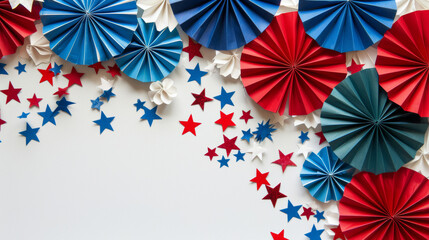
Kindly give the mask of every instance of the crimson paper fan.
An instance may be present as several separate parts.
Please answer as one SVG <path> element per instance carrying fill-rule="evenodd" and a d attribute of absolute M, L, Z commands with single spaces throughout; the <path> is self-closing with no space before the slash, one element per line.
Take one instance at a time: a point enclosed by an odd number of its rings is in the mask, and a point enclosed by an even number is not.
<path fill-rule="evenodd" d="M 347 76 L 346 59 L 345 55 L 332 50 L 322 48 L 310 37 L 306 35 L 303 25 L 296 11 L 276 16 L 268 28 L 257 38 L 244 47 L 241 59 L 241 71 L 242 81 L 250 97 L 266 110 L 273 112 L 279 112 L 282 116 L 288 104 L 289 110 L 289 115 L 306 115 L 321 107 L 333 88 Z"/>
<path fill-rule="evenodd" d="M 39 19 L 40 6 L 34 3 L 33 8 L 31 13 L 26 8 L 22 6 L 12 9 L 10 4 L 8 0 L 0 0 L 0 59 L 4 56 L 9 55 L 15 53 L 17 48 L 23 44 L 25 38 L 35 32 L 36 32 L 36 28 L 34 22 Z"/>
<path fill-rule="evenodd" d="M 429 117 L 429 53 L 429 29 L 427 25 L 429 21 L 429 11 L 418 11 L 402 16 L 385 35 L 378 45 L 378 55 L 376 63 L 376 68 L 380 76 L 379 80 L 380 84 L 388 94 L 389 98 L 394 102 L 401 106 L 404 110 L 416 113 L 423 117 Z"/>
<path fill-rule="evenodd" d="M 340 225 L 343 232 L 348 240 L 377 239 L 414 240 L 422 240 L 429 239 L 429 180 L 422 175 L 412 170 L 405 168 L 401 168 L 397 172 L 385 173 L 377 175 L 367 172 L 362 172 L 354 176 L 351 182 L 345 188 L 344 194 L 339 204 L 340 218 Z"/>

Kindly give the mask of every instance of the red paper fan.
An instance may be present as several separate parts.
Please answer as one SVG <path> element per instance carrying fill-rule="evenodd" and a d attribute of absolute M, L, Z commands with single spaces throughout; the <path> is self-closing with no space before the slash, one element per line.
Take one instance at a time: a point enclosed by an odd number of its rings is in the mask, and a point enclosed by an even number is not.
<path fill-rule="evenodd" d="M 429 40 L 429 29 L 427 25 L 429 21 L 429 11 L 418 11 L 403 16 L 388 30 L 378 46 L 378 55 L 376 63 L 376 68 L 379 74 L 379 82 L 386 92 L 391 100 L 401 106 L 404 110 L 416 113 L 423 117 L 429 117 L 429 48 L 428 44 Z"/>
<path fill-rule="evenodd" d="M 339 204 L 341 229 L 348 240 L 379 239 L 412 240 L 424 240 L 429 239 L 429 180 L 422 175 L 412 170 L 405 168 L 401 168 L 397 172 L 387 173 L 376 175 L 366 172 L 362 172 L 354 176 L 351 182 L 345 188 L 344 194 Z"/>
<path fill-rule="evenodd" d="M 266 30 L 257 38 L 244 47 L 241 59 L 241 71 L 242 81 L 250 97 L 266 110 L 283 114 L 289 100 L 289 115 L 305 115 L 322 107 L 323 103 L 329 95 L 334 87 L 346 77 L 347 72 L 345 55 L 334 51 L 322 48 L 310 37 L 306 35 L 303 25 L 296 12 L 277 15 Z"/>
<path fill-rule="evenodd" d="M 0 59 L 4 56 L 9 55 L 15 53 L 16 49 L 24 43 L 24 39 L 28 36 L 37 31 L 33 21 L 39 20 L 40 5 L 35 3 L 31 13 L 27 9 L 20 5 L 16 8 L 12 9 L 8 0 L 0 0 Z"/>

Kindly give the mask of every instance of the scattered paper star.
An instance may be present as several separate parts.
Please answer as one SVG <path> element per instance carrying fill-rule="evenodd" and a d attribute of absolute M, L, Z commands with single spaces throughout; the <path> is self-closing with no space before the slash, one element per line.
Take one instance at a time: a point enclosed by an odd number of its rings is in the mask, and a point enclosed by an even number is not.
<path fill-rule="evenodd" d="M 200 85 L 201 85 L 201 80 L 203 76 L 207 75 L 207 72 L 202 71 L 201 72 L 200 67 L 198 63 L 194 69 L 186 69 L 186 70 L 190 75 L 190 79 L 189 77 L 188 82 L 195 81 Z"/>
<path fill-rule="evenodd" d="M 199 44 L 195 42 L 189 36 L 189 43 L 187 47 L 183 48 L 183 52 L 187 52 L 189 55 L 189 61 L 191 61 L 195 56 L 198 57 L 203 58 L 202 54 L 201 54 L 200 50 L 202 46 L 202 45 Z"/>
<path fill-rule="evenodd" d="M 319 146 L 320 145 L 326 141 L 326 139 L 323 134 L 323 132 L 318 132 L 314 134 L 320 138 L 319 142 Z"/>
<path fill-rule="evenodd" d="M 109 70 L 108 69 L 107 73 L 110 73 L 112 77 L 119 76 L 121 76 L 121 71 L 117 64 L 113 65 L 115 66 L 108 66 Z"/>
<path fill-rule="evenodd" d="M 113 91 L 113 88 L 111 88 L 108 90 L 103 91 L 103 94 L 99 97 L 104 98 L 108 101 L 106 102 L 109 102 L 110 98 L 116 96 L 112 91 Z"/>
<path fill-rule="evenodd" d="M 50 71 L 54 73 L 55 76 L 59 75 L 61 72 L 61 68 L 62 70 L 63 65 L 59 65 L 56 63 L 54 63 L 54 67 L 49 69 Z"/>
<path fill-rule="evenodd" d="M 101 85 L 100 85 L 97 87 L 103 91 L 107 91 L 113 87 L 113 85 L 114 81 L 112 80 L 106 80 L 105 78 L 101 77 L 100 82 L 101 80 Z"/>
<path fill-rule="evenodd" d="M 253 133 L 251 133 L 251 129 L 250 128 L 246 131 L 242 130 L 243 137 L 242 135 L 241 139 L 243 140 L 247 140 L 245 141 L 250 142 L 250 140 L 253 136 Z"/>
<path fill-rule="evenodd" d="M 356 63 L 352 58 L 352 61 L 351 66 L 347 67 L 348 72 L 351 72 L 349 73 L 354 74 L 362 70 L 362 69 L 365 64 L 356 64 Z"/>
<path fill-rule="evenodd" d="M 94 109 L 100 110 L 100 108 L 104 103 L 102 100 L 101 102 L 99 97 L 98 97 L 94 100 L 90 100 L 92 104 L 91 103 L 91 108 Z"/>
<path fill-rule="evenodd" d="M 20 134 L 26 138 L 26 145 L 27 145 L 33 140 L 39 142 L 39 140 L 37 136 L 37 134 L 40 128 L 31 128 L 31 127 L 27 122 L 26 126 L 26 130 L 24 131 L 19 132 L 19 134 Z"/>
<path fill-rule="evenodd" d="M 291 117 L 285 115 L 281 115 L 278 113 L 273 113 L 272 116 L 273 124 L 277 124 L 277 123 L 281 126 L 283 127 L 285 125 L 285 121 Z"/>
<path fill-rule="evenodd" d="M 7 65 L 3 63 L 0 63 L 0 74 L 4 75 L 8 75 L 7 71 L 3 68 Z"/>
<path fill-rule="evenodd" d="M 64 95 L 68 95 L 70 94 L 66 91 L 68 91 L 68 87 L 64 88 L 62 88 L 58 87 L 58 90 L 52 95 L 56 95 L 60 98 L 64 96 Z"/>
<path fill-rule="evenodd" d="M 50 83 L 52 87 L 53 85 L 53 77 L 56 75 L 51 71 L 50 70 L 52 67 L 50 63 L 46 70 L 42 69 L 38 69 L 38 70 L 42 75 L 42 79 L 41 77 L 40 83 L 42 83 L 46 81 Z"/>
<path fill-rule="evenodd" d="M 214 100 L 205 96 L 205 90 L 204 88 L 200 94 L 191 93 L 195 99 L 195 101 L 191 104 L 194 105 L 199 105 L 204 112 L 204 107 L 206 102 L 209 102 Z"/>
<path fill-rule="evenodd" d="M 263 198 L 263 200 L 267 200 L 270 199 L 272 203 L 274 208 L 276 205 L 276 203 L 279 198 L 283 198 L 287 197 L 287 196 L 280 192 L 281 183 L 279 183 L 276 187 L 272 188 L 266 185 L 266 189 L 268 194 Z"/>
<path fill-rule="evenodd" d="M 62 111 L 70 115 L 71 117 L 71 113 L 68 108 L 69 105 L 76 104 L 73 102 L 67 101 L 67 100 L 64 96 L 60 101 L 56 101 L 57 106 L 55 110 L 53 111 L 56 112 Z"/>
<path fill-rule="evenodd" d="M 23 72 L 26 72 L 25 68 L 26 66 L 26 64 L 21 64 L 18 60 L 18 66 L 17 66 L 14 68 L 18 71 L 18 75 L 19 75 Z"/>
<path fill-rule="evenodd" d="M 0 128 L 1 130 L 1 126 L 5 124 L 6 124 L 6 120 L 5 122 L 2 118 L 1 120 L 1 115 L 0 118 Z"/>
<path fill-rule="evenodd" d="M 296 145 L 298 146 L 298 151 L 294 152 L 296 153 L 296 156 L 303 155 L 304 158 L 307 158 L 310 153 L 314 150 L 311 146 L 310 148 L 307 144 L 300 144 Z"/>
<path fill-rule="evenodd" d="M 247 125 L 249 119 L 253 119 L 253 117 L 251 115 L 251 110 L 250 110 L 246 112 L 242 110 L 242 117 L 241 115 L 240 119 L 244 120 Z"/>
<path fill-rule="evenodd" d="M 153 107 L 155 108 L 149 109 L 145 107 L 144 108 L 144 115 L 140 118 L 143 120 L 147 120 L 149 124 L 149 126 L 152 126 L 153 121 L 156 120 L 161 120 L 162 118 L 158 115 L 156 114 L 157 108 L 158 106 Z"/>
<path fill-rule="evenodd" d="M 22 112 L 23 113 L 19 116 L 17 117 L 20 119 L 26 119 L 27 117 L 30 113 L 29 111 L 28 113 Z"/>
<path fill-rule="evenodd" d="M 303 208 L 303 214 L 302 212 L 301 216 L 305 216 L 307 219 L 308 221 L 309 219 L 312 215 L 315 215 L 315 213 L 313 212 L 311 207 L 308 208 L 304 207 Z"/>
<path fill-rule="evenodd" d="M 191 132 L 195 137 L 196 135 L 196 133 L 195 128 L 202 124 L 194 121 L 191 113 L 187 121 L 179 121 L 182 126 L 184 126 L 184 131 L 183 129 L 182 135 L 186 134 L 187 132 Z"/>
<path fill-rule="evenodd" d="M 337 240 L 340 239 L 344 240 L 346 239 L 342 231 L 340 226 L 335 227 L 337 228 L 331 228 L 330 230 L 334 232 L 335 236 L 334 234 L 333 240 Z"/>
<path fill-rule="evenodd" d="M 80 73 L 74 68 L 76 67 L 72 67 L 72 69 L 71 73 L 62 75 L 69 80 L 68 87 L 69 87 L 75 84 L 81 86 L 82 86 L 81 78 L 84 74 L 85 73 Z"/>
<path fill-rule="evenodd" d="M 140 110 L 141 108 L 143 111 L 144 107 L 144 104 L 147 102 L 143 101 L 143 102 L 139 99 L 137 99 L 137 103 L 134 104 L 134 105 L 136 108 L 136 112 Z"/>
<path fill-rule="evenodd" d="M 273 240 L 288 240 L 288 239 L 284 237 L 284 231 L 283 229 L 280 233 L 276 234 L 272 232 L 271 233 L 272 238 L 273 236 Z"/>
<path fill-rule="evenodd" d="M 220 164 L 220 168 L 222 168 L 224 166 L 229 167 L 228 164 L 228 163 L 230 160 L 231 159 L 226 159 L 223 155 L 221 160 L 217 160 Z"/>
<path fill-rule="evenodd" d="M 296 166 L 296 165 L 292 160 L 291 162 L 291 158 L 293 154 L 294 153 L 290 153 L 286 155 L 284 155 L 279 149 L 279 159 L 271 163 L 276 164 L 277 164 L 281 166 L 282 168 L 283 174 L 287 166 Z"/>
<path fill-rule="evenodd" d="M 220 101 L 222 110 L 225 105 L 229 105 L 234 106 L 233 101 L 232 103 L 231 97 L 234 95 L 235 91 L 231 92 L 226 92 L 224 88 L 222 86 L 221 90 L 221 94 L 213 98 L 217 99 L 216 100 Z"/>
<path fill-rule="evenodd" d="M 210 158 L 210 162 L 213 158 L 214 157 L 218 156 L 218 154 L 216 152 L 216 148 L 210 149 L 211 148 L 207 148 L 208 150 L 206 154 L 203 156 L 208 156 Z"/>
<path fill-rule="evenodd" d="M 36 93 L 35 95 L 34 93 L 32 98 L 27 98 L 27 101 L 28 99 L 30 106 L 29 104 L 29 108 L 34 107 L 35 107 L 39 108 L 39 104 L 42 99 L 43 98 L 37 98 Z"/>
<path fill-rule="evenodd" d="M 236 162 L 241 161 L 239 160 L 245 161 L 245 158 L 244 160 L 245 153 L 243 153 L 239 150 L 236 154 L 232 154 L 236 157 Z"/>
<path fill-rule="evenodd" d="M 324 220 L 325 219 L 324 215 L 324 211 L 320 212 L 317 210 L 316 209 L 316 214 L 314 216 L 317 220 L 318 223 L 320 220 Z"/>
<path fill-rule="evenodd" d="M 251 153 L 251 160 L 255 159 L 256 157 L 260 159 L 262 162 L 263 158 L 263 154 L 266 150 L 265 148 L 261 147 L 258 143 L 254 142 L 253 141 L 253 146 L 245 152 L 250 153 Z"/>
<path fill-rule="evenodd" d="M 99 70 L 101 69 L 105 69 L 105 67 L 101 64 L 103 63 L 99 62 L 88 66 L 89 68 L 93 68 L 94 69 L 96 74 L 98 74 Z"/>
<path fill-rule="evenodd" d="M 266 137 L 272 141 L 272 137 L 271 133 L 275 131 L 276 131 L 273 124 L 270 124 L 270 120 L 268 120 L 264 125 L 264 121 L 261 122 L 263 123 L 258 123 L 258 125 L 257 130 L 252 133 L 256 135 L 256 138 L 255 136 L 256 141 L 261 142 L 265 140 Z"/>
<path fill-rule="evenodd" d="M 53 113 L 49 105 L 47 105 L 46 108 L 45 112 L 38 112 L 38 113 L 43 119 L 43 121 L 42 126 L 43 126 L 49 122 L 50 122 L 54 125 L 56 125 L 55 118 L 59 113 L 59 111 L 54 111 Z"/>
<path fill-rule="evenodd" d="M 10 102 L 11 100 L 15 100 L 15 101 L 20 103 L 20 99 L 19 99 L 18 95 L 21 91 L 21 88 L 14 88 L 11 82 L 9 82 L 9 86 L 8 89 L 2 90 L 0 91 L 7 96 L 6 104 Z"/>
<path fill-rule="evenodd" d="M 301 141 L 302 145 L 305 141 L 309 140 L 308 133 L 309 132 L 305 132 L 305 134 L 302 130 L 301 132 L 301 135 L 299 137 Z"/>
<path fill-rule="evenodd" d="M 235 143 L 237 139 L 237 137 L 230 139 L 224 135 L 223 134 L 224 141 L 225 142 L 217 147 L 220 148 L 227 150 L 226 151 L 228 157 L 231 152 L 233 150 L 240 150 L 236 145 Z"/>
<path fill-rule="evenodd" d="M 284 209 L 280 210 L 282 212 L 286 214 L 288 219 L 288 222 L 293 218 L 301 219 L 300 214 L 299 216 L 298 212 L 302 206 L 303 205 L 298 205 L 294 206 L 288 199 L 288 207 Z"/>
<path fill-rule="evenodd" d="M 102 134 L 106 128 L 107 129 L 113 131 L 114 131 L 111 125 L 111 123 L 114 119 L 116 117 L 106 117 L 103 111 L 101 111 L 101 118 L 98 120 L 92 121 L 95 123 L 100 126 L 100 134 Z"/>
<path fill-rule="evenodd" d="M 323 229 L 319 230 L 318 231 L 313 223 L 313 226 L 311 232 L 305 234 L 305 236 L 306 236 L 311 240 L 321 240 L 321 237 L 320 237 L 324 230 Z"/>
<path fill-rule="evenodd" d="M 220 119 L 219 119 L 214 123 L 221 125 L 224 132 L 228 127 L 231 127 L 236 126 L 234 122 L 232 121 L 233 115 L 234 113 L 229 114 L 227 115 L 221 111 L 220 112 Z"/>
<path fill-rule="evenodd" d="M 269 173 L 270 172 L 262 173 L 257 169 L 256 170 L 256 177 L 250 180 L 252 182 L 257 184 L 257 190 L 259 190 L 262 185 L 270 186 L 270 184 L 266 179 Z"/>

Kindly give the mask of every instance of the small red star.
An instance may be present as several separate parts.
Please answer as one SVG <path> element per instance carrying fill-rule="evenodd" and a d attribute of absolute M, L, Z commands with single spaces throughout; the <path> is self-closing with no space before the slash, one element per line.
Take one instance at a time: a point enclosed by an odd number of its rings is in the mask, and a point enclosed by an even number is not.
<path fill-rule="evenodd" d="M 352 74 L 354 74 L 362 70 L 362 69 L 365 64 L 359 64 L 361 65 L 356 64 L 356 63 L 352 58 L 352 61 L 351 66 L 347 67 L 347 70 Z"/>
<path fill-rule="evenodd" d="M 262 173 L 257 169 L 256 170 L 256 177 L 250 180 L 252 182 L 257 184 L 257 191 L 263 185 L 269 186 L 270 184 L 266 179 L 269 173 L 270 172 Z"/>
<path fill-rule="evenodd" d="M 18 94 L 20 93 L 21 89 L 22 88 L 14 88 L 11 82 L 9 82 L 9 88 L 1 91 L 3 93 L 7 96 L 6 104 L 10 102 L 12 100 L 14 100 L 20 103 L 20 98 L 19 100 Z"/>
<path fill-rule="evenodd" d="M 41 77 L 40 83 L 47 81 L 53 86 L 53 78 L 55 75 L 55 73 L 49 70 L 52 68 L 50 63 L 46 70 L 40 69 L 37 70 L 42 74 L 42 79 Z"/>
<path fill-rule="evenodd" d="M 117 64 L 113 65 L 115 66 L 108 66 L 109 70 L 107 72 L 111 74 L 112 77 L 119 76 L 121 76 L 121 71 Z"/>
<path fill-rule="evenodd" d="M 234 113 L 229 114 L 227 115 L 220 111 L 220 115 L 221 115 L 220 119 L 219 119 L 214 123 L 221 125 L 224 132 L 228 127 L 231 127 L 236 126 L 232 119 Z"/>
<path fill-rule="evenodd" d="M 283 230 L 278 234 L 274 234 L 276 233 L 271 232 L 271 234 L 273 238 L 273 240 L 288 240 L 288 239 L 284 237 L 284 230 Z"/>
<path fill-rule="evenodd" d="M 189 43 L 187 47 L 183 48 L 183 51 L 188 53 L 189 55 L 189 61 L 190 61 L 196 56 L 202 58 L 203 58 L 202 54 L 201 54 L 200 50 L 202 46 L 202 45 L 199 44 L 193 41 L 193 39 L 189 37 Z"/>
<path fill-rule="evenodd" d="M 85 74 L 83 73 L 79 73 L 73 66 L 71 73 L 63 75 L 63 76 L 69 80 L 68 87 L 69 87 L 75 84 L 81 86 L 82 86 L 81 77 Z"/>
<path fill-rule="evenodd" d="M 280 165 L 282 168 L 284 174 L 284 172 L 287 166 L 296 166 L 296 165 L 292 160 L 291 162 L 291 158 L 293 154 L 294 153 L 288 153 L 290 154 L 284 155 L 279 149 L 279 159 L 273 162 L 272 163 Z"/>
<path fill-rule="evenodd" d="M 342 240 L 346 239 L 342 231 L 340 226 L 339 226 L 335 228 L 331 228 L 331 231 L 333 231 L 335 235 L 334 234 L 333 240 L 342 239 L 344 239 Z"/>
<path fill-rule="evenodd" d="M 59 99 L 60 98 L 64 95 L 69 95 L 68 91 L 67 93 L 68 87 L 64 88 L 58 88 L 58 91 L 53 94 L 54 95 L 58 95 Z"/>
<path fill-rule="evenodd" d="M 193 97 L 194 95 L 195 101 L 190 105 L 199 105 L 204 112 L 204 107 L 206 102 L 209 102 L 214 100 L 205 96 L 205 89 L 203 89 L 203 91 L 199 94 L 192 93 Z"/>
<path fill-rule="evenodd" d="M 323 134 L 323 132 L 318 132 L 314 134 L 316 135 L 320 138 L 319 143 L 319 145 L 326 141 L 326 139 Z"/>
<path fill-rule="evenodd" d="M 280 188 L 281 184 L 280 182 L 276 187 L 272 188 L 268 186 L 266 186 L 267 192 L 268 194 L 262 199 L 265 200 L 271 200 L 274 208 L 276 204 L 276 203 L 279 198 L 283 198 L 287 197 L 287 196 L 280 192 Z"/>
<path fill-rule="evenodd" d="M 1 131 L 1 126 L 7 122 L 5 121 L 3 119 L 2 120 L 0 115 L 0 117 L 0 129 Z"/>
<path fill-rule="evenodd" d="M 182 135 L 186 134 L 187 132 L 191 132 L 195 137 L 196 135 L 196 133 L 195 128 L 202 124 L 194 121 L 192 115 L 193 114 L 191 114 L 187 121 L 179 121 L 184 127 L 184 129 L 182 133 Z"/>
<path fill-rule="evenodd" d="M 309 219 L 312 215 L 315 215 L 315 213 L 313 212 L 311 207 L 308 208 L 304 207 L 303 206 L 303 210 L 304 210 L 302 214 L 299 216 L 305 216 L 307 219 L 308 221 Z"/>
<path fill-rule="evenodd" d="M 237 137 L 230 139 L 224 135 L 223 134 L 224 142 L 224 143 L 218 146 L 218 148 L 222 148 L 226 150 L 227 155 L 228 157 L 232 150 L 240 150 L 236 145 L 235 143 L 237 139 Z"/>
<path fill-rule="evenodd" d="M 216 153 L 216 148 L 211 149 L 209 148 L 208 147 L 208 152 L 203 156 L 208 156 L 210 159 L 210 161 L 215 157 L 219 155 Z"/>
<path fill-rule="evenodd" d="M 241 115 L 240 119 L 243 119 L 247 125 L 249 119 L 253 119 L 254 118 L 250 115 L 251 111 L 250 109 L 249 111 L 245 112 L 246 111 L 242 111 L 242 117 Z"/>
<path fill-rule="evenodd" d="M 41 98 L 37 98 L 35 93 L 34 95 L 33 93 L 33 97 L 31 98 L 27 98 L 27 99 L 29 102 L 30 103 L 29 108 L 33 107 L 34 106 L 38 108 L 39 108 L 39 102 L 43 99 Z"/>
<path fill-rule="evenodd" d="M 101 64 L 103 63 L 99 62 L 88 66 L 89 68 L 93 68 L 95 71 L 97 75 L 100 69 L 105 69 L 105 67 Z"/>

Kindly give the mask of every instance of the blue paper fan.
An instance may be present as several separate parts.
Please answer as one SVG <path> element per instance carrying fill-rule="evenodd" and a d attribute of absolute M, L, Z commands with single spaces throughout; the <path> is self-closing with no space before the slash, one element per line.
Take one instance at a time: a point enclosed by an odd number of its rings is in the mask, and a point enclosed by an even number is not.
<path fill-rule="evenodd" d="M 102 61 L 107 60 L 121 53 L 128 45 L 131 41 L 134 32 L 137 26 L 137 8 L 135 0 L 45 0 L 40 14 L 43 25 L 43 31 L 46 37 L 50 42 L 51 49 L 62 58 L 73 63 L 83 65 L 90 65 Z"/>
<path fill-rule="evenodd" d="M 338 159 L 330 147 L 325 147 L 316 155 L 315 153 L 311 153 L 304 163 L 301 173 L 301 181 L 303 186 L 307 188 L 312 196 L 322 202 L 327 202 L 331 200 L 339 201 L 344 193 L 344 188 L 351 180 L 355 169 Z"/>
<path fill-rule="evenodd" d="M 389 100 L 387 94 L 378 84 L 378 75 L 376 69 L 366 69 L 350 76 L 336 86 L 322 107 L 321 118 L 322 132 L 337 156 L 345 162 L 362 171 L 368 171 L 376 174 L 396 171 L 404 164 L 413 159 L 418 149 L 423 145 L 425 132 L 427 128 L 427 120 L 414 113 L 406 112 L 399 106 Z"/>
<path fill-rule="evenodd" d="M 124 73 L 133 78 L 143 82 L 152 82 L 161 80 L 172 72 L 178 63 L 179 61 L 183 46 L 180 36 L 176 28 L 170 32 L 167 27 L 161 31 L 158 31 L 154 23 L 145 23 L 142 19 L 138 19 L 138 27 L 131 43 L 122 54 L 115 58 L 118 65 Z"/>
<path fill-rule="evenodd" d="M 335 50 L 339 52 L 344 52 L 364 50 L 380 40 L 386 31 L 391 28 L 395 17 L 397 8 L 394 0 L 300 0 L 299 5 L 299 14 L 307 34 L 317 41 L 321 47 Z"/>
<path fill-rule="evenodd" d="M 212 49 L 221 50 L 232 50 L 243 46 L 253 40 L 263 32 L 268 27 L 279 7 L 280 0 L 197 0 L 170 0 L 171 6 L 176 17 L 183 30 L 192 38 L 204 46 Z"/>

